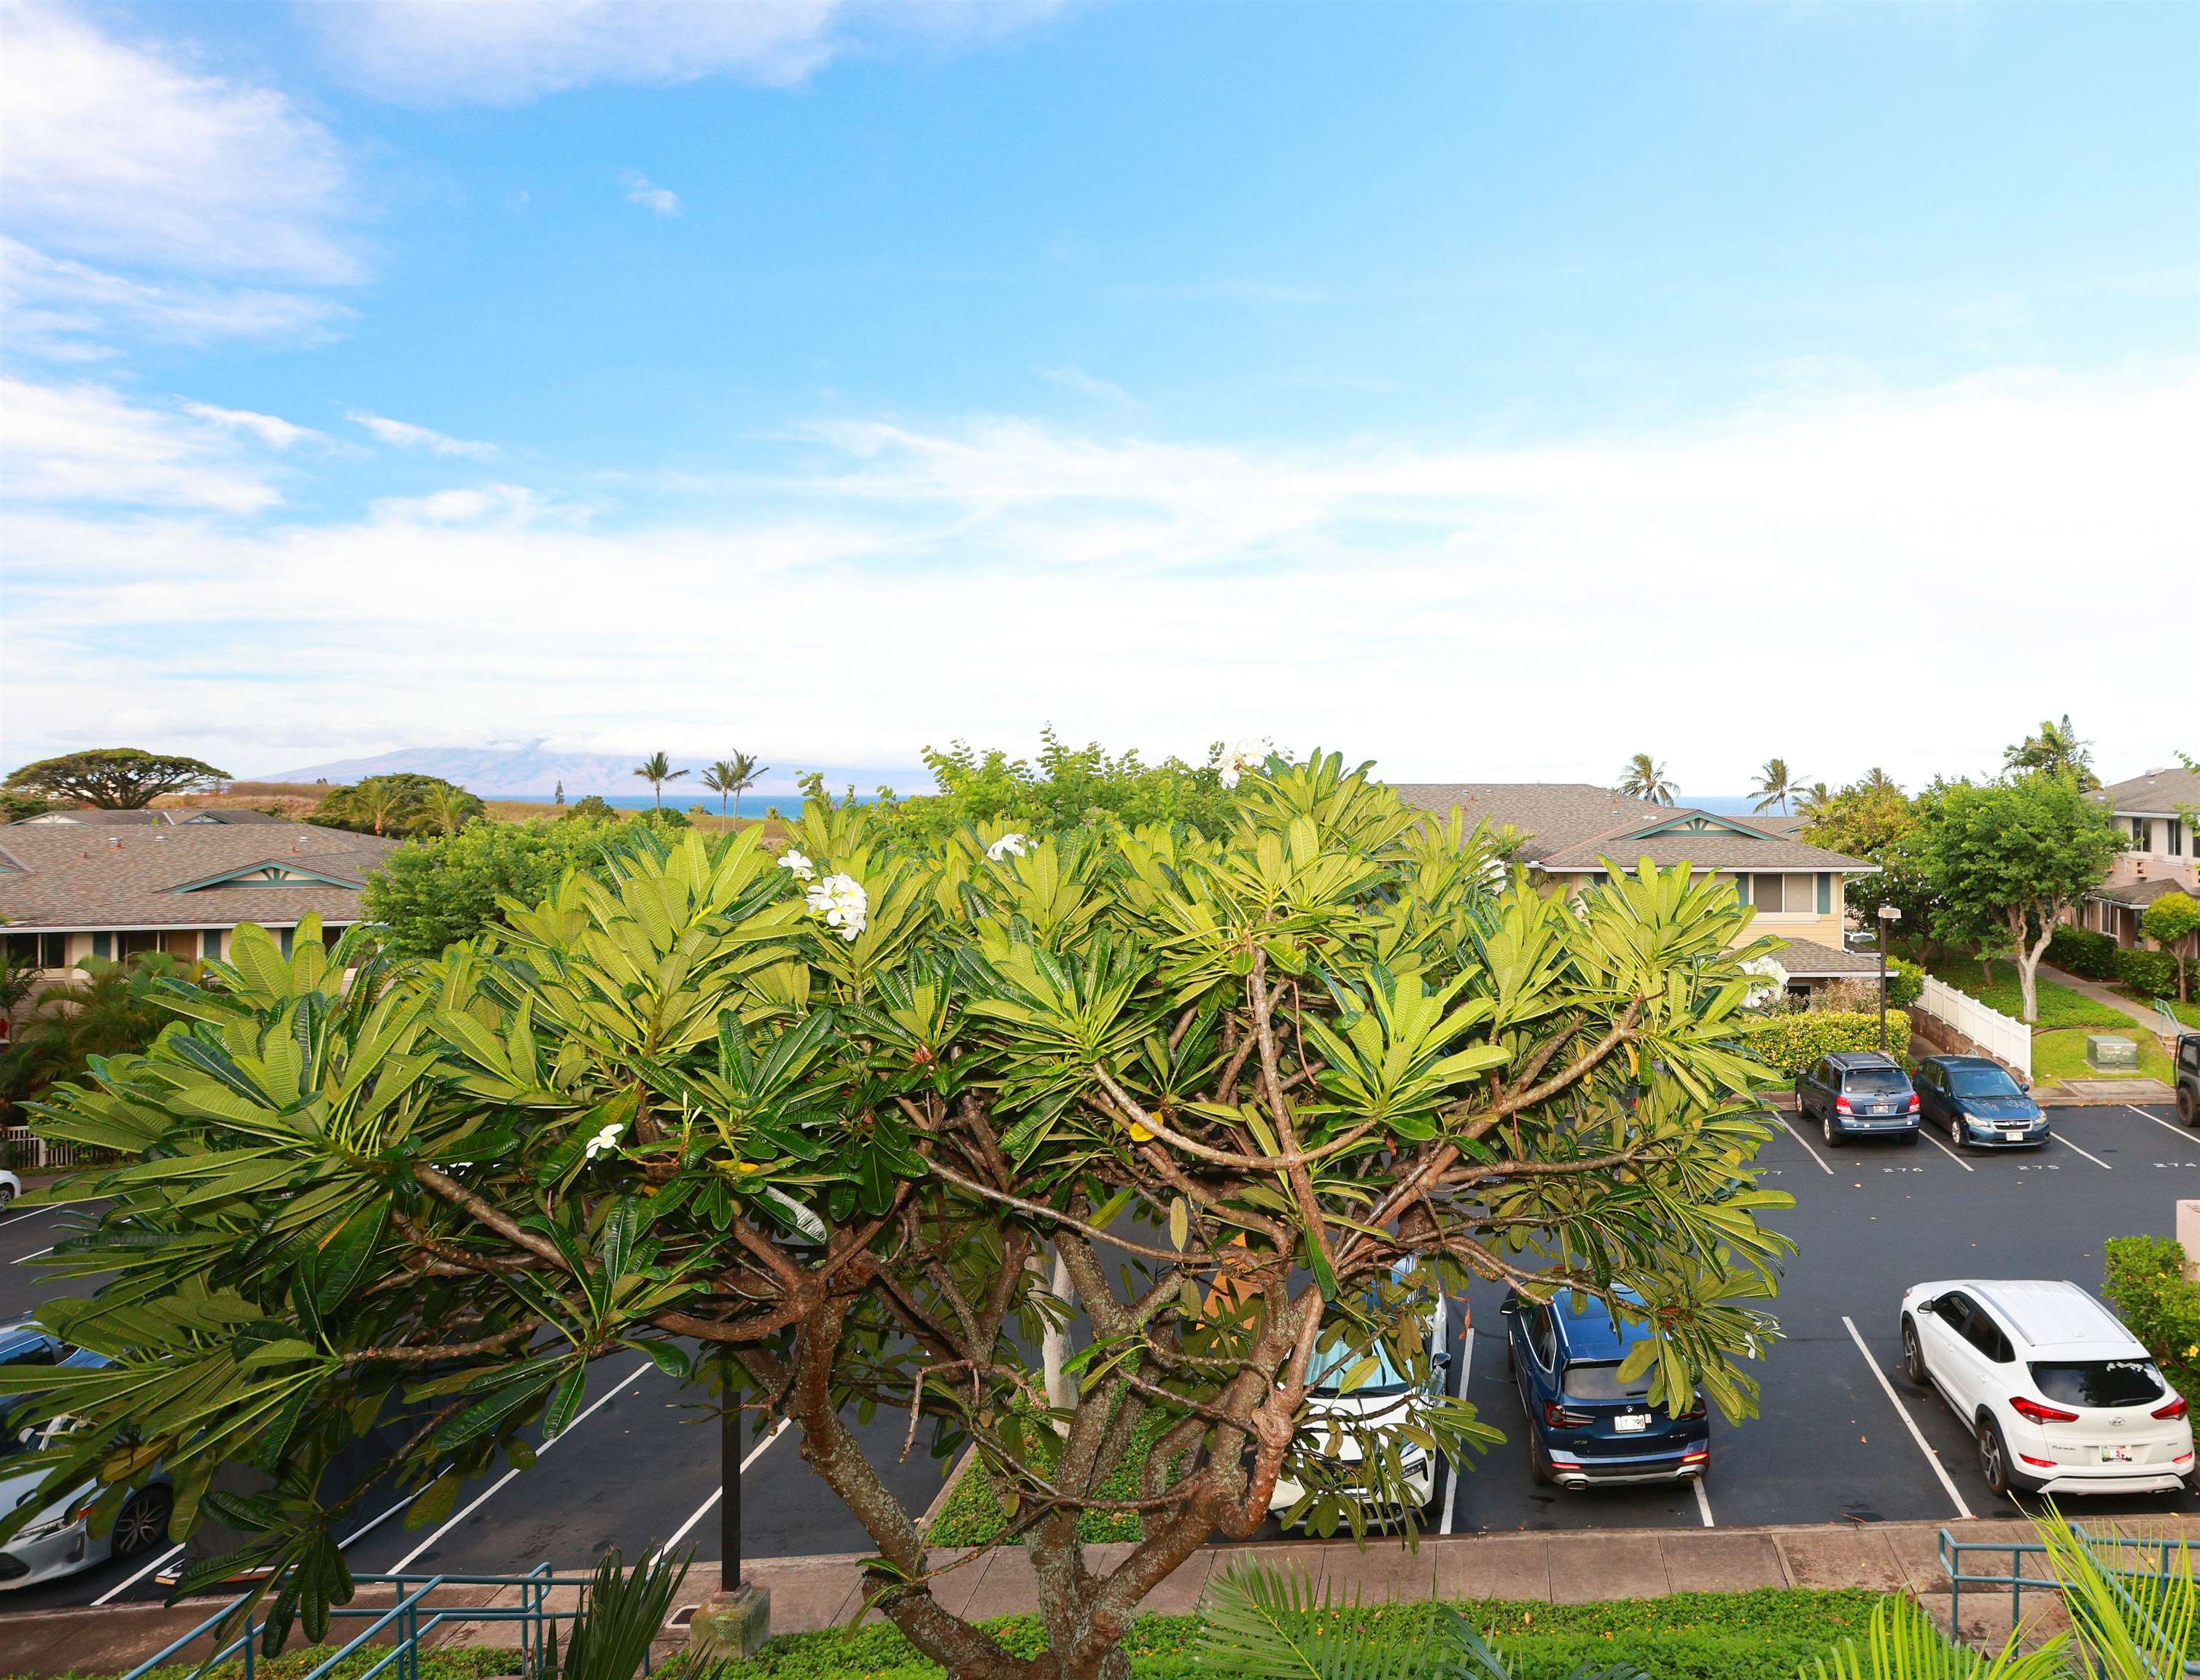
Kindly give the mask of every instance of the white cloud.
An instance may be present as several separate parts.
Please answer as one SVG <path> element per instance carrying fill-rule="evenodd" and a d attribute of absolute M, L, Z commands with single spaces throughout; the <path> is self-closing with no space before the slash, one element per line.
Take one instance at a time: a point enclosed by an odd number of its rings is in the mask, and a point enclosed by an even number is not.
<path fill-rule="evenodd" d="M 670 190 L 652 184 L 646 176 L 636 171 L 629 170 L 623 173 L 622 178 L 628 201 L 649 209 L 660 216 L 670 218 L 682 214 L 682 207 L 677 194 Z"/>
<path fill-rule="evenodd" d="M 188 415 L 225 429 L 249 433 L 272 448 L 285 451 L 301 441 L 323 439 L 322 434 L 278 418 L 249 411 L 229 409 L 194 401 L 183 401 L 178 407 Z"/>
<path fill-rule="evenodd" d="M 335 139 L 278 91 L 186 68 L 160 51 L 104 35 L 78 15 L 50 6 L 15 4 L 0 10 L 0 108 L 7 111 L 0 167 L 11 225 L 41 248 L 91 260 L 167 265 L 205 272 L 260 274 L 321 284 L 359 279 L 361 266 L 334 228 L 347 195 L 346 171 Z"/>
<path fill-rule="evenodd" d="M 741 3 L 698 3 L 693 0 L 530 0 L 526 3 L 449 4 L 447 0 L 353 0 L 353 3 L 314 6 L 308 12 L 342 71 L 357 85 L 378 97 L 403 102 L 513 104 L 596 82 L 670 85 L 724 74 L 768 85 L 797 85 L 835 56 L 868 38 L 914 35 L 949 44 L 1001 35 L 1054 9 L 1051 2 L 851 5 L 840 0 L 741 0 Z"/>
<path fill-rule="evenodd" d="M 113 354 L 107 340 L 120 329 L 197 345 L 221 340 L 322 339 L 350 318 L 351 311 L 325 297 L 290 290 L 186 281 L 146 283 L 69 259 L 54 257 L 18 241 L 0 237 L 0 301 L 13 348 L 55 360 L 94 360 Z"/>
<path fill-rule="evenodd" d="M 240 451 L 233 436 L 238 421 L 284 424 L 266 416 L 229 415 L 228 411 L 167 412 L 133 402 L 109 386 L 87 383 L 53 386 L 12 378 L 0 381 L 0 493 L 8 502 L 107 503 L 206 509 L 233 513 L 260 512 L 281 500 L 262 469 Z"/>
<path fill-rule="evenodd" d="M 388 446 L 407 451 L 424 452 L 443 457 L 463 457 L 481 460 L 493 459 L 499 452 L 494 443 L 460 439 L 420 425 L 361 411 L 352 411 L 345 417 Z"/>
<path fill-rule="evenodd" d="M 1074 366 L 1064 365 L 1036 369 L 1040 377 L 1080 395 L 1098 399 L 1126 407 L 1137 407 L 1143 405 L 1125 389 L 1114 382 L 1092 375 Z"/>
<path fill-rule="evenodd" d="M 2166 761 L 2189 717 L 2162 703 L 2184 660 L 2169 623 L 2072 632 L 2070 607 L 2098 579 L 2119 580 L 2115 598 L 2180 602 L 2200 567 L 2200 377 L 2185 369 L 2082 378 L 2017 372 L 1916 393 L 1813 391 L 1688 430 L 1484 449 L 1348 439 L 1298 451 L 1102 437 L 1003 420 L 951 427 L 843 425 L 816 432 L 814 467 L 728 489 L 721 509 L 607 528 L 541 511 L 510 485 L 377 505 L 370 518 L 324 527 L 271 518 L 246 530 L 184 519 L 33 512 L 11 519 L 8 714 L 16 751 L 80 743 L 85 719 L 126 705 L 191 717 L 204 750 L 256 739 L 272 698 L 299 742 L 557 735 L 708 746 L 731 718 L 775 762 L 892 763 L 953 735 L 1027 745 L 1041 724 L 1161 752 L 1254 733 L 1375 757 L 1401 778 L 1609 778 L 1629 752 L 1653 750 L 1691 793 L 1735 791 L 1773 753 L 1834 780 L 1882 762 L 1902 779 L 1993 765 L 2002 745 L 2044 715 L 2073 711 L 2112 772 Z M 118 665 L 96 652 L 115 637 L 157 637 L 157 655 Z"/>

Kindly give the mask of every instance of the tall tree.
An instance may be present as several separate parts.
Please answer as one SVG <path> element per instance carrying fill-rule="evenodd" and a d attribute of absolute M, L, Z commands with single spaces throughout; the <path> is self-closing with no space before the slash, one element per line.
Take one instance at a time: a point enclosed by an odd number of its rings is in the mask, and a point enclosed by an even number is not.
<path fill-rule="evenodd" d="M 395 772 L 366 778 L 353 787 L 331 787 L 307 819 L 313 823 L 386 836 L 406 837 L 446 831 L 438 812 L 448 800 L 471 801 L 473 812 L 479 812 L 482 802 L 465 790 L 439 777 L 418 773 Z"/>
<path fill-rule="evenodd" d="M 1753 809 L 1760 813 L 1776 805 L 1784 815 L 1789 811 L 1792 801 L 1800 793 L 1800 776 L 1791 772 L 1784 758 L 1773 758 L 1762 767 L 1755 789 L 1761 796 Z"/>
<path fill-rule="evenodd" d="M 2090 791 L 2102 785 L 2092 770 L 2091 744 L 2078 738 L 2068 713 L 2057 723 L 2051 719 L 2043 720 L 2037 733 L 2004 749 L 2004 770 L 2010 772 L 2038 771 L 2073 776 L 2082 791 Z"/>
<path fill-rule="evenodd" d="M 570 874 L 498 940 L 407 971 L 373 964 L 340 986 L 342 961 L 302 936 L 288 958 L 249 928 L 215 988 L 171 993 L 181 1026 L 50 1103 L 44 1128 L 162 1165 L 87 1169 L 64 1188 L 88 1218 L 68 1259 L 100 1291 L 41 1309 L 57 1331 L 115 1361 L 9 1379 L 42 1415 L 83 1419 L 38 1461 L 48 1489 L 0 1519 L 3 1537 L 86 1476 L 126 1425 L 135 1449 L 102 1499 L 114 1506 L 158 1466 L 175 1482 L 178 1537 L 190 1533 L 217 1466 L 250 1459 L 300 1496 L 266 1504 L 244 1551 L 192 1572 L 183 1589 L 262 1564 L 261 1591 L 317 1625 L 350 1585 L 336 1543 L 377 1483 L 397 1482 L 441 1520 L 462 1481 L 571 1421 L 595 1360 L 644 1352 L 673 1379 L 709 1384 L 731 1367 L 745 1402 L 800 1425 L 805 1458 L 869 1531 L 867 1587 L 878 1610 L 958 1680 L 1121 1680 L 1138 1602 L 1217 1532 L 1244 1537 L 1266 1523 L 1279 1478 L 1305 1489 L 1291 1513 L 1330 1533 L 1402 1496 L 1409 1453 L 1460 1460 L 1495 1434 L 1434 1378 L 1425 1304 L 1480 1276 L 1585 1292 L 1649 1332 L 1652 1403 L 1752 1412 L 1755 1389 L 1740 1368 L 1776 1332 L 1758 1308 L 1790 1246 L 1757 1220 L 1789 1200 L 1753 1184 L 1764 1070 L 1743 1057 L 1742 907 L 1706 877 L 1644 867 L 1578 904 L 1548 899 L 1335 758 L 1243 778 L 1238 821 L 1218 834 L 1095 822 L 998 856 L 971 830 L 934 840 L 863 808 L 810 803 L 776 863 L 756 829 L 639 844 L 604 881 Z M 938 1598 L 918 1516 L 874 1470 L 843 1413 L 870 1405 L 932 1423 L 941 1463 L 974 1445 L 1031 1556 L 1046 1649 L 1027 1659 Z M 1037 1361 L 1052 1243 L 1083 1315 L 1080 1404 L 1057 1415 Z M 1345 1419 L 1309 1402 L 1314 1372 L 1375 1367 L 1379 1357 L 1405 1377 L 1389 1415 Z M 1082 1513 L 1136 1512 L 1144 1535 L 1103 1566 L 1078 1540 Z M 408 1399 L 402 1446 L 369 1455 L 355 1433 Z M 1103 1490 L 1134 1465 L 1141 1492 L 1126 1501 Z"/>
<path fill-rule="evenodd" d="M 1667 805 L 1673 805 L 1679 789 L 1668 778 L 1664 766 L 1655 762 L 1651 754 L 1637 752 L 1631 757 L 1624 770 L 1617 790 L 1625 795 Z"/>
<path fill-rule="evenodd" d="M 2109 812 L 2086 796 L 2072 774 L 2035 770 L 1982 787 L 1963 781 L 1931 789 L 1918 803 L 1920 858 L 1940 906 L 1934 915 L 1934 936 L 1986 952 L 2006 949 L 2018 969 L 2024 1021 L 2038 1020 L 2037 969 L 2062 914 L 2103 881 L 2121 844 Z"/>
<path fill-rule="evenodd" d="M 2190 1001 L 2187 965 L 2196 943 L 2200 943 L 2200 900 L 2178 890 L 2165 894 L 2147 907 L 2141 918 L 2142 932 L 2176 958 L 2180 1001 Z"/>
<path fill-rule="evenodd" d="M 655 797 L 656 809 L 662 810 L 662 786 L 667 781 L 683 778 L 690 773 L 686 770 L 672 770 L 668 754 L 659 750 L 634 769 L 633 775 L 651 782 Z"/>
<path fill-rule="evenodd" d="M 1931 935 L 1933 912 L 1938 906 L 1916 847 L 1918 821 L 1915 805 L 1885 772 L 1875 769 L 1862 779 L 1828 793 L 1815 791 L 1806 807 L 1808 820 L 1799 836 L 1808 843 L 1876 864 L 1876 873 L 1850 875 L 1844 887 L 1846 905 L 1869 926 L 1876 926 L 1878 908 L 1891 904 L 1901 912 L 1903 930 L 1922 940 Z"/>
<path fill-rule="evenodd" d="M 702 779 L 705 786 L 722 793 L 722 817 L 726 813 L 728 794 L 732 796 L 732 815 L 738 820 L 740 793 L 752 786 L 770 767 L 759 764 L 752 755 L 736 751 L 729 759 L 715 762 L 704 771 Z"/>
<path fill-rule="evenodd" d="M 461 787 L 447 784 L 430 791 L 423 801 L 423 817 L 432 831 L 445 835 L 455 834 L 469 822 L 484 815 L 486 806 L 480 799 Z"/>
<path fill-rule="evenodd" d="M 228 779 L 228 773 L 192 758 L 151 753 L 139 749 L 101 749 L 77 752 L 23 765 L 8 776 L 5 786 L 9 790 L 56 800 L 107 809 L 139 809 L 164 794 L 201 790 Z"/>

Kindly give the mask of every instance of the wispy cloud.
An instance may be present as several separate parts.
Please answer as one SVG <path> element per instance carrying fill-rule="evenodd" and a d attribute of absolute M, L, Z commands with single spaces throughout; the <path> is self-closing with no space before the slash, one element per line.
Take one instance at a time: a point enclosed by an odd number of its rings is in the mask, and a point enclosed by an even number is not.
<path fill-rule="evenodd" d="M 558 3 L 456 5 L 442 0 L 353 0 L 353 3 L 312 8 L 308 13 L 342 70 L 354 84 L 379 97 L 402 102 L 514 104 L 598 82 L 665 85 L 725 75 L 768 85 L 796 85 L 849 48 L 914 35 L 935 42 L 980 41 L 1008 32 L 1056 9 L 1052 0 L 996 0 L 996 3 L 857 6 L 837 0 L 745 0 L 741 4 L 700 4 L 682 0 L 558 0 Z"/>
<path fill-rule="evenodd" d="M 387 446 L 403 450 L 442 456 L 487 460 L 494 458 L 499 452 L 494 443 L 460 439 L 424 426 L 354 409 L 345 417 Z"/>
<path fill-rule="evenodd" d="M 1142 406 L 1138 399 L 1120 384 L 1091 374 L 1075 366 L 1065 365 L 1036 369 L 1041 378 L 1079 394 L 1127 407 L 1137 407 Z"/>
<path fill-rule="evenodd" d="M 1735 787 L 1773 751 L 1833 776 L 1851 769 L 1854 717 L 1795 675 L 1842 655 L 1860 602 L 1903 604 L 1872 631 L 1874 662 L 1901 674 L 1904 711 L 1937 721 L 1890 744 L 1887 767 L 1900 777 L 1995 761 L 2000 745 L 2045 707 L 2075 706 L 2093 735 L 2145 762 L 2167 761 L 2175 727 L 2147 684 L 2100 685 L 2096 647 L 2045 629 L 2038 603 L 2068 595 L 2072 554 L 2114 553 L 2125 576 L 2185 578 L 2200 571 L 2200 492 L 2186 466 L 2200 424 L 2200 376 L 2184 367 L 2083 378 L 2013 372 L 1925 390 L 1789 394 L 1692 426 L 1489 448 L 1355 438 L 1297 449 L 1184 442 L 996 419 L 948 425 L 838 424 L 810 433 L 810 465 L 745 480 L 718 505 L 587 522 L 555 515 L 511 485 L 377 506 L 371 516 L 324 524 L 266 514 L 249 526 L 63 507 L 10 519 L 10 653 L 5 700 L 16 751 L 64 743 L 116 706 L 182 709 L 211 735 L 247 739 L 278 695 L 302 742 L 448 739 L 455 716 L 486 736 L 700 730 L 764 695 L 798 694 L 809 749 L 843 762 L 905 762 L 912 747 L 959 734 L 1027 740 L 1040 725 L 1167 750 L 1251 731 L 1375 756 L 1395 776 L 1605 777 L 1624 753 L 1650 744 L 1689 787 Z M 834 682 L 816 684 L 814 636 L 749 636 L 729 676 L 728 625 L 815 625 L 829 601 Z M 158 651 L 117 667 L 98 648 L 142 634 Z"/>
<path fill-rule="evenodd" d="M 628 201 L 645 208 L 663 217 L 674 218 L 682 214 L 682 206 L 677 194 L 671 190 L 653 184 L 647 178 L 638 171 L 624 171 L 622 179 Z"/>
<path fill-rule="evenodd" d="M 178 405 L 184 413 L 219 427 L 249 434 L 276 450 L 287 450 L 302 441 L 324 439 L 321 433 L 276 417 L 254 412 L 220 407 L 196 401 L 185 401 Z"/>
<path fill-rule="evenodd" d="M 48 384 L 12 378 L 0 382 L 0 460 L 6 463 L 0 491 L 9 502 L 92 504 L 202 509 L 230 513 L 255 513 L 281 500 L 265 466 L 241 448 L 236 435 L 241 429 L 264 438 L 263 427 L 281 427 L 280 420 L 186 405 L 177 413 L 135 401 L 108 385 L 93 383 Z"/>

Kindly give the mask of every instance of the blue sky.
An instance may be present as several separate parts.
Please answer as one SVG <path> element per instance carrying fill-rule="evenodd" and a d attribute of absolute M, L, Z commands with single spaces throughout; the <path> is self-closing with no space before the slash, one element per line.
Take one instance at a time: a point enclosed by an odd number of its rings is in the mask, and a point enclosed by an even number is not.
<path fill-rule="evenodd" d="M 1734 791 L 1773 752 L 1817 776 L 1978 770 L 2045 713 L 2071 711 L 2117 776 L 2200 746 L 2200 718 L 2166 623 L 2087 623 L 2083 597 L 2192 599 L 2200 425 L 2200 9 L 2191 7 L 621 6 L 13 6 L 6 58 L 5 758 L 114 740 L 200 752 L 242 773 L 398 746 L 547 739 L 581 748 L 758 749 L 775 762 L 894 764 L 952 735 L 1027 746 L 1041 725 L 1164 751 L 1250 733 L 1345 747 L 1405 776 L 1609 778 L 1629 752 L 1653 750 L 1692 791 Z"/>

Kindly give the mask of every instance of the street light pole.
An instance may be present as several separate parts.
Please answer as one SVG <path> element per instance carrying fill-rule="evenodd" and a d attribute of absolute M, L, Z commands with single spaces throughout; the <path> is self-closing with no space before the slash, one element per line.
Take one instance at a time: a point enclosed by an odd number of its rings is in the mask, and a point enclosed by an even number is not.
<path fill-rule="evenodd" d="M 740 1425 L 741 1412 L 733 1379 L 732 1361 L 728 1355 L 723 1373 L 725 1379 L 721 1444 L 722 1458 L 721 1537 L 722 1562 L 721 1590 L 730 1594 L 740 1584 L 741 1562 L 740 1465 L 741 1461 Z"/>
<path fill-rule="evenodd" d="M 1883 904 L 1878 908 L 1879 1007 L 1878 1048 L 1882 1052 L 1886 1051 L 1887 1040 L 1887 1022 L 1888 986 L 1888 944 L 1893 924 L 1899 920 L 1900 911 L 1895 905 Z"/>

